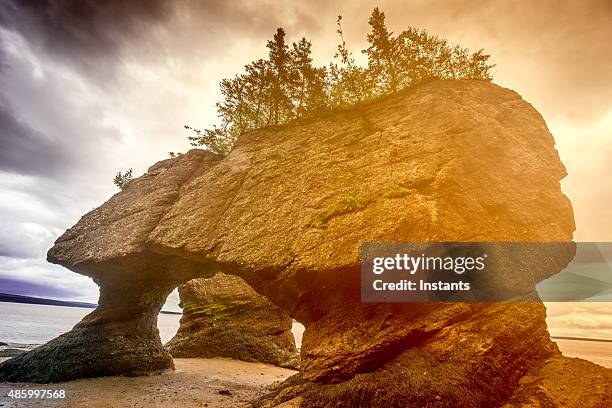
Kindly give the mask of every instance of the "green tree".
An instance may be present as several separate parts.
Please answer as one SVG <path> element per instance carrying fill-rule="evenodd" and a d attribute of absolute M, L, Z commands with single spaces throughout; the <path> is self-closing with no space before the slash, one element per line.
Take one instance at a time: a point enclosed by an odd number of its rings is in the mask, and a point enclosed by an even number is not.
<path fill-rule="evenodd" d="M 292 64 L 291 68 L 293 81 L 290 87 L 290 96 L 294 105 L 294 117 L 299 118 L 326 109 L 328 104 L 326 90 L 326 72 L 325 68 L 317 68 L 312 65 L 311 50 L 311 43 L 303 37 L 299 42 L 292 44 Z"/>
<path fill-rule="evenodd" d="M 400 87 L 398 70 L 400 69 L 398 50 L 398 41 L 387 28 L 385 22 L 385 14 L 376 7 L 373 11 L 369 21 L 371 28 L 371 32 L 367 35 L 367 39 L 370 46 L 361 52 L 368 55 L 368 73 L 375 85 L 377 94 L 383 94 L 397 91 Z"/>
<path fill-rule="evenodd" d="M 272 40 L 268 41 L 267 46 L 269 50 L 269 55 L 271 79 L 271 107 L 266 125 L 277 125 L 288 121 L 294 119 L 292 102 L 291 97 L 293 85 L 296 79 L 292 69 L 292 59 L 290 51 L 285 41 L 285 33 L 282 28 L 278 28 Z"/>
<path fill-rule="evenodd" d="M 337 29 L 336 31 L 340 38 L 340 42 L 337 47 L 337 51 L 333 58 L 339 62 L 331 62 L 329 66 L 329 73 L 328 82 L 330 105 L 333 108 L 345 108 L 374 99 L 374 88 L 369 74 L 367 68 L 361 67 L 357 65 L 351 51 L 348 48 L 344 36 L 342 26 L 342 16 L 338 16 L 337 21 Z"/>
<path fill-rule="evenodd" d="M 244 114 L 244 121 L 240 127 L 238 134 L 260 128 L 268 124 L 267 121 L 271 116 L 272 86 L 273 79 L 269 60 L 259 59 L 252 63 L 245 66 L 246 73 L 240 77 L 244 84 L 243 88 L 244 94 L 242 98 Z"/>
<path fill-rule="evenodd" d="M 395 64 L 397 64 L 396 71 L 400 90 L 424 79 L 432 78 L 453 79 L 471 79 L 492 80 L 490 70 L 495 66 L 488 64 L 489 55 L 480 50 L 472 55 L 468 50 L 457 45 L 450 45 L 447 40 L 434 36 L 429 35 L 426 31 L 410 27 L 394 38 L 396 55 Z"/>
<path fill-rule="evenodd" d="M 123 190 L 128 184 L 130 182 L 133 180 L 133 170 L 131 167 L 130 169 L 124 172 L 125 173 L 119 172 L 114 176 L 113 183 L 121 190 Z"/>
<path fill-rule="evenodd" d="M 217 127 L 213 127 L 212 129 L 207 129 L 201 130 L 193 128 L 185 124 L 184 128 L 194 132 L 196 136 L 189 136 L 188 138 L 193 146 L 199 146 L 218 154 L 227 154 L 231 149 L 235 138 L 233 138 L 231 133 Z"/>
<path fill-rule="evenodd" d="M 268 57 L 254 61 L 246 65 L 243 73 L 221 81 L 220 88 L 222 98 L 216 105 L 219 123 L 211 128 L 200 130 L 186 125 L 185 128 L 193 132 L 189 139 L 194 146 L 201 146 L 216 153 L 227 154 L 239 135 L 267 126 L 279 125 L 296 119 L 310 116 L 325 110 L 349 107 L 385 96 L 430 78 L 492 80 L 490 56 L 482 50 L 472 53 L 468 50 L 417 28 L 410 27 L 396 35 L 387 29 L 384 12 L 375 7 L 369 19 L 370 31 L 367 35 L 368 47 L 361 51 L 369 58 L 366 67 L 357 64 L 345 40 L 342 25 L 342 15 L 337 18 L 337 32 L 340 41 L 333 59 L 326 67 L 314 67 L 311 55 L 312 44 L 304 38 L 288 47 L 285 31 L 279 27 L 267 45 Z"/>

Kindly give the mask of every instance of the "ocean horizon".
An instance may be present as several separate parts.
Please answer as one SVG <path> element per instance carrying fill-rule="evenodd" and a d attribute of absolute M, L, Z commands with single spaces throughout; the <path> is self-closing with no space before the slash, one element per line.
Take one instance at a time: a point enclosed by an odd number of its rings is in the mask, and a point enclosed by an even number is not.
<path fill-rule="evenodd" d="M 94 310 L 90 308 L 65 306 L 4 302 L 0 302 L 0 343 L 16 346 L 30 346 L 43 344 L 60 335 L 69 331 L 85 316 Z M 181 315 L 160 313 L 158 317 L 158 327 L 163 344 L 171 339 L 178 329 Z"/>
<path fill-rule="evenodd" d="M 46 343 L 56 337 L 71 330 L 83 317 L 92 312 L 92 308 L 83 307 L 4 302 L 0 302 L 0 353 L 6 349 L 28 350 Z M 158 318 L 158 328 L 162 344 L 168 342 L 176 333 L 179 327 L 182 314 L 159 313 Z M 301 324 L 294 322 L 293 331 L 297 347 L 300 348 L 303 329 Z M 9 358 L 0 354 L 0 362 Z"/>
<path fill-rule="evenodd" d="M 0 302 L 0 351 L 8 349 L 28 350 L 43 344 L 64 333 L 68 332 L 86 315 L 93 311 L 90 308 L 5 302 Z M 551 336 L 565 356 L 585 359 L 612 369 L 612 341 L 604 339 L 578 338 L 572 338 L 560 336 Z M 158 328 L 162 344 L 168 342 L 176 333 L 179 327 L 181 315 L 160 313 L 158 317 Z M 300 348 L 303 331 L 303 326 L 294 321 L 292 331 L 294 335 L 297 347 Z M 0 361 L 4 361 L 8 357 L 0 357 Z"/>

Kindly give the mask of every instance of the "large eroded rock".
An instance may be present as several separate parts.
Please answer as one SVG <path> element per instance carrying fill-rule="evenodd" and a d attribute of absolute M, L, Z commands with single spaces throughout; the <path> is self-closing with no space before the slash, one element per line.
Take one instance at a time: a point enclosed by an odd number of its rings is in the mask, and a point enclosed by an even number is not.
<path fill-rule="evenodd" d="M 542 116 L 516 93 L 482 81 L 435 81 L 406 91 L 370 105 L 274 129 L 267 129 L 243 135 L 227 158 L 186 185 L 179 199 L 150 235 L 148 245 L 157 252 L 198 260 L 241 275 L 254 287 L 305 325 L 300 375 L 285 384 L 280 393 L 266 403 L 276 404 L 295 398 L 307 407 L 340 404 L 351 406 L 496 406 L 508 400 L 520 388 L 520 380 L 532 366 L 559 353 L 546 332 L 544 305 L 538 302 L 487 304 L 362 304 L 359 297 L 359 249 L 362 242 L 390 241 L 423 242 L 470 241 L 571 242 L 575 224 L 571 205 L 559 187 L 566 173 Z M 505 276 L 531 277 L 531 285 L 561 270 L 574 256 L 573 248 L 532 257 L 518 252 L 515 262 L 498 271 Z"/>
<path fill-rule="evenodd" d="M 194 279 L 179 287 L 179 292 L 183 314 L 177 334 L 165 346 L 173 357 L 200 357 L 204 358 L 221 357 L 229 357 L 249 361 L 262 362 L 295 369 L 299 366 L 299 356 L 291 330 L 292 320 L 289 316 L 256 292 L 240 277 L 218 273 L 211 279 Z"/>
<path fill-rule="evenodd" d="M 193 150 L 177 158 L 161 161 L 150 168 L 145 175 L 129 183 L 127 187 L 98 208 L 83 216 L 79 222 L 59 238 L 48 254 L 48 259 L 74 271 L 91 277 L 101 287 L 98 307 L 68 332 L 44 345 L 0 364 L 0 380 L 11 381 L 55 382 L 87 377 L 110 375 L 140 375 L 159 372 L 174 368 L 172 357 L 162 346 L 157 327 L 157 316 L 168 295 L 177 285 L 193 276 L 212 276 L 215 272 L 205 269 L 203 265 L 171 256 L 164 256 L 149 252 L 144 245 L 148 235 L 178 196 L 181 186 L 190 178 L 218 162 L 220 157 L 208 152 Z"/>
<path fill-rule="evenodd" d="M 537 111 L 514 92 L 483 81 L 432 81 L 361 107 L 242 135 L 229 155 L 199 166 L 177 191 L 172 200 L 144 230 L 137 248 L 158 262 L 156 267 L 130 270 L 149 258 L 123 258 L 111 248 L 106 257 L 82 250 L 100 243 L 87 216 L 51 249 L 49 259 L 102 282 L 108 276 L 110 289 L 120 276 L 126 287 L 166 288 L 166 281 L 174 284 L 218 270 L 243 277 L 253 288 L 305 325 L 301 354 L 301 372 L 255 405 L 272 406 L 287 403 L 309 407 L 332 406 L 403 407 L 407 406 L 472 407 L 512 404 L 528 406 L 556 406 L 558 393 L 534 391 L 554 387 L 552 376 L 568 378 L 578 362 L 562 357 L 546 331 L 544 306 L 539 302 L 471 303 L 360 303 L 359 250 L 361 242 L 498 242 L 571 242 L 574 229 L 572 207 L 559 186 L 565 172 L 545 123 Z M 533 284 L 561 270 L 574 256 L 573 246 L 560 246 L 541 253 L 517 253 L 516 262 L 499 267 L 499 284 L 508 285 L 528 279 L 522 290 L 534 300 Z M 577 396 L 588 386 L 609 391 L 608 371 L 592 364 L 590 381 L 574 381 Z M 600 392 L 588 400 L 586 406 L 605 406 Z M 0 378 L 6 378 L 4 366 L 0 366 Z M 584 406 L 570 401 L 567 406 Z"/>

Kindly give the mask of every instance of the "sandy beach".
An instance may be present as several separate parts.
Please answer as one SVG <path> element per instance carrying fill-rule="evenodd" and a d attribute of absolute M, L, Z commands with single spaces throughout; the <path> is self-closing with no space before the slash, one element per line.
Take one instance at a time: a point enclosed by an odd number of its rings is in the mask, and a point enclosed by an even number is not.
<path fill-rule="evenodd" d="M 175 406 L 183 408 L 200 407 L 239 407 L 265 393 L 267 386 L 283 380 L 297 372 L 261 363 L 252 363 L 223 358 L 207 359 L 190 358 L 192 359 L 175 359 L 176 371 L 159 375 L 140 377 L 108 377 L 93 379 L 86 379 L 49 385 L 18 383 L 0 383 L 0 407 L 64 407 L 113 408 L 126 407 L 139 408 L 168 407 Z M 13 399 L 6 396 L 11 389 L 31 390 L 40 389 L 66 390 L 67 399 L 63 400 Z"/>
<path fill-rule="evenodd" d="M 612 342 L 592 341 L 587 341 L 564 339 L 553 339 L 560 349 L 564 356 L 585 359 L 608 368 L 612 368 Z"/>

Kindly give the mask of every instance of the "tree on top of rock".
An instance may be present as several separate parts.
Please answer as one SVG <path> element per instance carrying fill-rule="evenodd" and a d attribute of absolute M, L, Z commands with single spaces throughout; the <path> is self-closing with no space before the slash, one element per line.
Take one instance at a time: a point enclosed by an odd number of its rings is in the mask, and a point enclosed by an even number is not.
<path fill-rule="evenodd" d="M 294 76 L 294 81 L 290 89 L 290 97 L 294 106 L 295 119 L 326 109 L 328 104 L 328 97 L 326 91 L 326 72 L 325 68 L 317 68 L 312 65 L 311 50 L 311 42 L 306 40 L 306 38 L 302 38 L 298 43 L 293 43 L 292 48 L 291 61 L 292 65 L 291 70 Z"/>
<path fill-rule="evenodd" d="M 133 180 L 133 170 L 131 167 L 130 169 L 124 172 L 125 173 L 119 172 L 114 176 L 113 183 L 121 190 L 123 190 L 128 184 L 130 182 Z"/>
<path fill-rule="evenodd" d="M 373 11 L 368 23 L 371 27 L 371 32 L 367 35 L 367 39 L 370 46 L 361 52 L 368 55 L 368 73 L 376 85 L 377 92 L 381 94 L 398 91 L 400 85 L 399 80 L 399 72 L 401 68 L 399 63 L 400 57 L 398 40 L 392 37 L 392 33 L 388 31 L 385 22 L 385 15 L 377 7 Z"/>
<path fill-rule="evenodd" d="M 216 153 L 227 153 L 239 135 L 267 126 L 274 126 L 314 115 L 322 111 L 349 107 L 383 97 L 430 78 L 492 80 L 490 56 L 482 50 L 473 53 L 466 49 L 411 26 L 397 35 L 387 29 L 384 12 L 375 7 L 369 20 L 370 31 L 367 35 L 368 48 L 361 51 L 369 58 L 366 66 L 357 65 L 345 41 L 341 24 L 342 16 L 338 16 L 337 23 L 340 42 L 333 60 L 328 66 L 314 67 L 311 55 L 311 42 L 304 38 L 288 46 L 285 31 L 279 27 L 272 39 L 267 42 L 268 58 L 254 61 L 246 65 L 244 73 L 220 82 L 222 100 L 216 104 L 220 123 L 211 128 L 200 130 L 184 126 L 195 133 L 188 138 L 193 146 L 201 146 Z"/>
<path fill-rule="evenodd" d="M 373 90 L 373 85 L 370 81 L 371 76 L 367 68 L 357 65 L 354 58 L 345 41 L 342 26 L 342 16 L 338 16 L 337 21 L 338 27 L 336 31 L 340 39 L 334 59 L 339 62 L 332 61 L 329 65 L 329 73 L 327 80 L 329 92 L 330 108 L 334 109 L 341 108 L 347 108 L 373 99 L 374 95 Z"/>
<path fill-rule="evenodd" d="M 285 33 L 282 28 L 278 28 L 272 40 L 268 41 L 267 46 L 269 50 L 269 56 L 271 79 L 271 91 L 270 95 L 271 107 L 268 118 L 266 122 L 267 125 L 277 125 L 293 119 L 293 106 L 291 96 L 294 87 L 295 73 L 292 65 L 293 61 L 289 48 L 285 42 Z"/>

